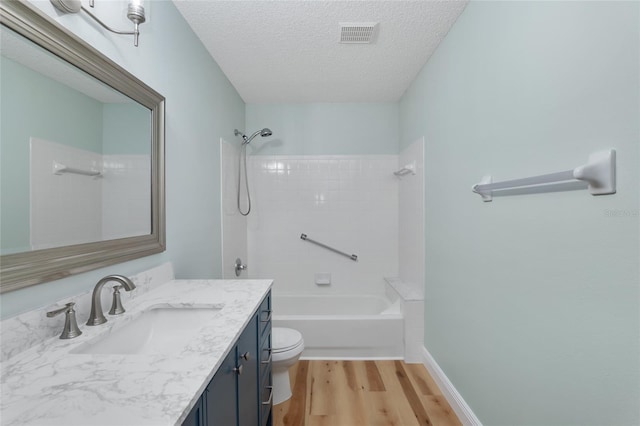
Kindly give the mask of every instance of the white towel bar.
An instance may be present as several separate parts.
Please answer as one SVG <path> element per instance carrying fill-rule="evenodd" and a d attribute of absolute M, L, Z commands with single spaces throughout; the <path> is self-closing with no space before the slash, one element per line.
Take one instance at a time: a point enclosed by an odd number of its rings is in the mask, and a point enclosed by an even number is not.
<path fill-rule="evenodd" d="M 608 150 L 592 153 L 587 164 L 571 170 L 505 181 L 492 183 L 492 176 L 487 176 L 483 177 L 482 181 L 472 187 L 472 191 L 480 195 L 485 202 L 492 201 L 493 191 L 564 182 L 573 180 L 588 181 L 588 189 L 592 195 L 599 195 L 614 194 L 616 190 L 615 174 L 616 168 L 616 152 L 613 148 Z"/>

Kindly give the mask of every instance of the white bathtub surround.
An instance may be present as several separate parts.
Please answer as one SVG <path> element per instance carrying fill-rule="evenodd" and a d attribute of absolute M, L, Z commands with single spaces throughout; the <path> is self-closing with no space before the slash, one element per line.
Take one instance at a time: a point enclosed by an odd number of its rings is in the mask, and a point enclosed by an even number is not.
<path fill-rule="evenodd" d="M 249 172 L 252 189 L 253 210 L 248 219 L 248 245 L 250 261 L 249 277 L 271 277 L 275 279 L 276 291 L 283 293 L 306 294 L 384 294 L 383 276 L 396 273 L 398 266 L 398 182 L 393 173 L 397 165 L 397 155 L 348 156 L 315 155 L 311 156 L 250 156 Z M 344 252 L 357 254 L 357 262 L 300 239 L 301 233 L 306 233 L 308 237 Z M 316 286 L 315 273 L 330 273 L 332 278 L 330 286 Z"/>
<path fill-rule="evenodd" d="M 65 319 L 63 314 L 53 318 L 46 318 L 46 312 L 62 307 L 67 303 L 74 301 L 77 320 L 80 326 L 87 321 L 90 311 L 92 290 L 75 296 L 62 299 L 53 304 L 42 307 L 4 320 L 0 322 L 0 360 L 3 362 L 35 346 L 40 345 L 44 341 L 57 336 L 61 333 Z M 163 284 L 174 279 L 174 274 L 172 264 L 168 262 L 157 267 L 129 277 L 137 287 L 131 292 L 121 292 L 121 298 L 124 306 L 128 311 L 130 302 L 142 296 Z M 101 294 L 103 310 L 107 312 L 112 302 L 112 294 L 109 285 L 105 285 Z M 107 315 L 108 320 L 112 317 Z"/>
<path fill-rule="evenodd" d="M 424 137 L 418 139 L 404 149 L 398 157 L 398 170 L 402 169 L 406 165 L 411 165 L 411 172 L 397 178 L 399 182 L 398 208 L 399 216 L 398 253 L 398 276 L 391 278 L 385 278 L 389 285 L 388 291 L 395 292 L 402 301 L 404 316 L 404 355 L 406 363 L 420 363 L 422 358 L 421 351 L 424 344 L 424 303 L 425 283 L 424 264 L 425 260 L 424 221 L 425 202 L 424 197 Z"/>
<path fill-rule="evenodd" d="M 149 155 L 113 155 L 102 155 L 102 168 L 103 172 L 102 185 L 102 238 L 107 240 L 148 234 L 152 233 L 150 220 L 151 212 L 151 160 Z"/>
<path fill-rule="evenodd" d="M 404 323 L 403 328 L 404 334 L 403 338 L 404 344 L 404 359 L 406 363 L 422 363 L 422 351 L 424 344 L 424 294 L 422 286 L 418 286 L 413 283 L 407 283 L 396 277 L 395 278 L 385 277 L 387 282 L 386 293 L 388 298 L 392 300 L 397 300 L 403 313 Z"/>
<path fill-rule="evenodd" d="M 101 154 L 69 146 L 32 137 L 30 141 L 30 168 L 29 172 L 30 196 L 30 243 L 33 250 L 98 241 L 102 240 L 102 178 L 68 173 L 57 175 L 53 173 L 54 161 L 69 167 L 91 171 L 102 171 Z"/>
<path fill-rule="evenodd" d="M 466 426 L 483 426 L 480 421 L 446 375 L 426 348 L 422 346 L 421 351 L 422 363 L 428 371 L 430 375 L 434 380 L 449 404 L 462 424 Z"/>
<path fill-rule="evenodd" d="M 220 145 L 221 199 L 222 213 L 221 217 L 222 225 L 222 267 L 223 277 L 227 279 L 236 279 L 234 264 L 236 258 L 241 258 L 243 262 L 252 268 L 248 258 L 247 241 L 247 218 L 238 212 L 237 205 L 238 166 L 239 146 L 239 141 L 228 142 L 221 138 Z M 247 271 L 243 271 L 239 278 L 247 278 Z M 254 182 L 250 182 L 250 189 L 253 197 L 254 190 L 251 186 Z"/>
<path fill-rule="evenodd" d="M 109 323 L 96 327 L 79 326 L 84 334 L 76 339 L 61 340 L 54 337 L 4 362 L 2 366 L 2 399 L 0 407 L 3 425 L 34 424 L 45 425 L 173 425 L 181 423 L 194 405 L 271 285 L 270 280 L 245 280 L 241 282 L 230 280 L 173 280 L 129 301 L 126 314 L 116 317 L 109 317 Z M 191 343 L 180 354 L 112 355 L 93 355 L 71 354 L 69 352 L 109 332 L 111 328 L 124 326 L 140 315 L 142 311 L 156 305 L 183 307 L 197 305 L 205 306 L 223 306 L 215 321 L 204 323 Z"/>
<path fill-rule="evenodd" d="M 291 328 L 299 331 L 304 338 L 305 348 L 302 359 L 403 359 L 403 315 L 399 305 L 383 296 L 369 295 L 296 295 L 275 293 L 273 297 L 273 326 Z"/>
<path fill-rule="evenodd" d="M 398 277 L 383 277 L 387 283 L 397 294 L 397 296 L 401 298 L 405 301 L 424 301 L 424 289 L 422 285 L 411 282 L 407 282 Z M 390 296 L 387 294 L 388 298 Z"/>
<path fill-rule="evenodd" d="M 146 155 L 106 155 L 32 137 L 30 143 L 30 239 L 32 250 L 149 234 L 151 230 L 150 217 L 150 157 Z M 101 177 L 96 177 L 72 173 L 53 174 L 54 163 L 81 170 L 101 172 Z"/>
<path fill-rule="evenodd" d="M 399 222 L 398 265 L 398 277 L 405 283 L 419 292 L 424 292 L 424 257 L 425 253 L 424 230 L 424 213 L 425 209 L 424 190 L 424 136 L 411 144 L 402 151 L 398 158 L 398 169 L 407 164 L 413 164 L 415 174 L 409 174 L 399 178 L 399 193 L 398 200 Z"/>

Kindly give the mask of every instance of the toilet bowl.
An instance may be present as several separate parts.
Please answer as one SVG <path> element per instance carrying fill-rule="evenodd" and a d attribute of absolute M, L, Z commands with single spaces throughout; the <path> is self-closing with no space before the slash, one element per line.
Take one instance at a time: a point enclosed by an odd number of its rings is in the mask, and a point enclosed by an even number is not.
<path fill-rule="evenodd" d="M 289 374 L 289 368 L 297 362 L 304 348 L 304 342 L 301 334 L 296 330 L 288 328 L 273 327 L 272 332 L 272 369 L 273 391 L 273 404 L 275 405 L 283 402 L 287 400 L 291 397 L 291 390 Z"/>

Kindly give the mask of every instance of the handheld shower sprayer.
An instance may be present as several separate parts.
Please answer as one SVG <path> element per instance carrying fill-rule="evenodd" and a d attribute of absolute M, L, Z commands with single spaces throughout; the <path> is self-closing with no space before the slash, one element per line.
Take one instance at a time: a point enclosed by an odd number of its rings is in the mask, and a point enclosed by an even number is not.
<path fill-rule="evenodd" d="M 272 135 L 272 131 L 268 128 L 264 128 L 255 132 L 250 136 L 248 137 L 237 129 L 234 129 L 234 136 L 241 136 L 243 140 L 241 147 L 241 151 L 239 156 L 238 173 L 237 202 L 238 211 L 244 216 L 248 216 L 251 210 L 251 200 L 249 191 L 249 187 L 246 163 L 246 147 L 258 134 L 262 137 L 267 137 Z M 248 207 L 246 212 L 243 211 L 240 205 L 240 190 L 243 165 L 244 167 L 244 176 L 247 195 L 247 201 Z"/>

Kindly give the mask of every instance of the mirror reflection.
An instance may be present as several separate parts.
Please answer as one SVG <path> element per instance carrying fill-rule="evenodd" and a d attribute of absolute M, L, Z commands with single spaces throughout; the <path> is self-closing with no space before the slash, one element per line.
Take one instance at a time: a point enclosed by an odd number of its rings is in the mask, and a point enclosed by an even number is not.
<path fill-rule="evenodd" d="M 0 35 L 0 90 L 0 214 L 2 218 L 0 232 L 0 255 L 151 234 L 151 154 L 152 124 L 150 110 L 3 26 Z"/>

